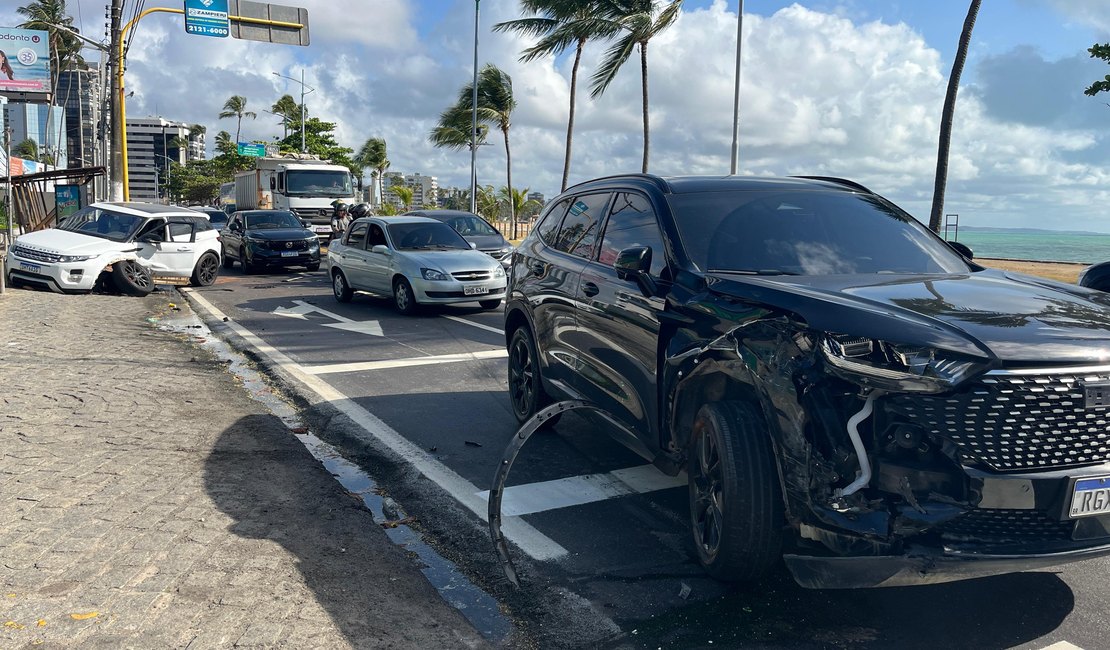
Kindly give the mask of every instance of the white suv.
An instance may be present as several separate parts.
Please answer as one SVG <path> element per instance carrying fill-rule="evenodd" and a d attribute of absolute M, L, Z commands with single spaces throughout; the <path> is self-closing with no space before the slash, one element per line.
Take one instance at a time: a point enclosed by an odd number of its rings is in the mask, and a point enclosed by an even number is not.
<path fill-rule="evenodd" d="M 144 203 L 128 202 L 124 203 L 95 203 L 64 219 L 58 227 L 29 233 L 16 238 L 6 259 L 4 271 L 11 285 L 28 284 L 42 286 L 63 293 L 92 291 L 99 283 L 133 295 L 145 295 L 153 289 L 155 282 L 201 286 L 211 285 L 216 279 L 220 265 L 219 233 L 209 223 L 205 216 L 184 208 Z"/>

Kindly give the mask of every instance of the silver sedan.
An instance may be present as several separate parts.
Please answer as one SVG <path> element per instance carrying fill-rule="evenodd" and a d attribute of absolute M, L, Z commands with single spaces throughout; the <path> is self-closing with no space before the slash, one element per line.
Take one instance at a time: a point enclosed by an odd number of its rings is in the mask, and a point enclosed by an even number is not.
<path fill-rule="evenodd" d="M 489 256 L 476 250 L 450 226 L 430 218 L 411 216 L 396 217 L 369 217 L 354 221 L 340 240 L 332 240 L 327 255 L 328 269 L 336 299 L 341 302 L 350 301 L 355 291 L 364 291 L 393 297 L 396 309 L 403 314 L 411 314 L 424 304 L 451 304 L 477 301 L 483 309 L 494 309 L 500 306 L 506 291 L 506 274 L 501 264 Z"/>

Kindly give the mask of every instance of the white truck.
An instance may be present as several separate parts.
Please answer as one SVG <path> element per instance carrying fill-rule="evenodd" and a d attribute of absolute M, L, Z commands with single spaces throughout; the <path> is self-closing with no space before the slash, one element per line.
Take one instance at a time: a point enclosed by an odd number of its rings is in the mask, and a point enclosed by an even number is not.
<path fill-rule="evenodd" d="M 331 220 L 334 202 L 338 200 L 348 203 L 356 202 L 356 188 L 349 169 L 307 154 L 286 153 L 278 156 L 255 158 L 255 170 L 238 173 L 235 178 L 235 202 L 237 210 L 264 209 L 290 210 L 303 220 L 309 222 L 309 228 L 325 240 L 331 237 Z"/>

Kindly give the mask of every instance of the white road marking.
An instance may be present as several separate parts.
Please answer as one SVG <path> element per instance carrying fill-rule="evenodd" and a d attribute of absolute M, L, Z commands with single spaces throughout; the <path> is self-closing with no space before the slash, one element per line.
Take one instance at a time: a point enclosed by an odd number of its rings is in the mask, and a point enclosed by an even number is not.
<path fill-rule="evenodd" d="M 502 513 L 506 516 L 518 516 L 601 501 L 618 497 L 678 487 L 687 485 L 687 479 L 684 473 L 674 477 L 667 476 L 651 464 L 616 470 L 605 474 L 583 475 L 536 483 L 512 486 L 505 489 L 502 496 Z M 476 496 L 488 502 L 490 491 L 482 491 Z"/>
<path fill-rule="evenodd" d="M 504 335 L 504 331 L 501 329 L 475 322 L 457 316 L 443 315 L 444 318 L 468 325 L 498 334 Z"/>
<path fill-rule="evenodd" d="M 304 372 L 314 375 L 354 372 L 416 366 L 481 360 L 486 359 L 507 358 L 508 354 L 506 350 L 499 349 L 465 353 L 438 355 L 366 362 L 357 362 L 311 366 L 301 366 Z"/>
<path fill-rule="evenodd" d="M 374 336 L 384 336 L 380 324 L 377 320 L 357 321 L 327 311 L 307 302 L 294 299 L 295 307 L 278 307 L 272 313 L 276 315 L 307 320 L 306 314 L 314 312 L 341 322 L 337 323 L 321 323 L 322 326 L 329 327 L 341 330 L 361 333 Z"/>
<path fill-rule="evenodd" d="M 1044 648 L 1041 650 L 1083 650 L 1083 649 L 1069 642 L 1065 641 L 1060 641 Z"/>
<path fill-rule="evenodd" d="M 323 326 L 346 331 L 350 331 L 374 336 L 385 337 L 379 322 L 375 320 L 369 320 L 371 321 L 324 324 Z"/>
<path fill-rule="evenodd" d="M 198 293 L 182 287 L 182 293 L 218 321 L 222 321 L 233 331 L 272 362 L 299 380 L 321 400 L 327 401 L 429 479 L 438 485 L 464 506 L 471 510 L 483 521 L 487 521 L 488 503 L 477 496 L 478 491 L 476 487 L 402 436 L 378 418 L 323 380 L 304 371 L 302 367 L 282 352 L 272 347 L 248 329 L 232 320 Z M 510 516 L 503 521 L 502 531 L 506 538 L 515 544 L 526 554 L 537 560 L 554 560 L 567 556 L 567 550 L 525 522 Z"/>

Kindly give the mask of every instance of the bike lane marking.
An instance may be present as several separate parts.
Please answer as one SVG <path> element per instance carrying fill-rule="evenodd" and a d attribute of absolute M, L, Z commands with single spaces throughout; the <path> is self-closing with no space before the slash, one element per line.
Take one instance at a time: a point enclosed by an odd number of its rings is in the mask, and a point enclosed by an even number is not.
<path fill-rule="evenodd" d="M 346 395 L 322 379 L 308 372 L 284 353 L 271 346 L 255 334 L 229 317 L 202 296 L 182 286 L 179 291 L 217 321 L 221 321 L 262 355 L 297 379 L 321 399 L 328 402 L 412 466 L 424 476 L 438 485 L 461 504 L 471 510 L 484 522 L 488 522 L 488 502 L 480 497 L 477 487 L 412 443 Z M 502 522 L 502 533 L 525 553 L 534 559 L 542 561 L 559 559 L 568 555 L 566 549 L 519 518 L 509 517 Z"/>

